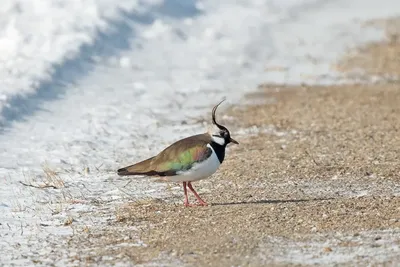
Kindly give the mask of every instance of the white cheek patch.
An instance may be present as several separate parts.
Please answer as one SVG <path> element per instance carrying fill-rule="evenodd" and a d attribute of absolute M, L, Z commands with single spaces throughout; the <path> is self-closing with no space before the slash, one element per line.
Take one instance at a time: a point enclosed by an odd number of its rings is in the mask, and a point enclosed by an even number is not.
<path fill-rule="evenodd" d="M 219 136 L 212 135 L 212 141 L 222 146 L 225 144 L 225 139 L 223 137 Z"/>

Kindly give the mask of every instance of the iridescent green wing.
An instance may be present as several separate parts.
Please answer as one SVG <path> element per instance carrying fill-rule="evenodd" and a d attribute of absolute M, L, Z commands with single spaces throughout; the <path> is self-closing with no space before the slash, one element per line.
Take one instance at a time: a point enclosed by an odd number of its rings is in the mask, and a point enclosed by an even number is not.
<path fill-rule="evenodd" d="M 199 146 L 190 148 L 183 152 L 179 154 L 174 158 L 164 162 L 158 165 L 156 169 L 157 172 L 164 173 L 169 176 L 172 175 L 176 175 L 180 171 L 185 171 L 191 169 L 194 164 L 201 162 L 205 160 L 210 156 L 212 152 L 211 148 L 204 146 Z"/>
<path fill-rule="evenodd" d="M 181 140 L 167 148 L 163 151 L 154 159 L 153 164 L 154 169 L 159 175 L 168 176 L 172 176 L 177 174 L 177 172 L 182 171 L 189 170 L 195 164 L 203 161 L 210 157 L 212 153 L 212 149 L 207 146 L 209 139 L 209 135 L 198 135 Z"/>

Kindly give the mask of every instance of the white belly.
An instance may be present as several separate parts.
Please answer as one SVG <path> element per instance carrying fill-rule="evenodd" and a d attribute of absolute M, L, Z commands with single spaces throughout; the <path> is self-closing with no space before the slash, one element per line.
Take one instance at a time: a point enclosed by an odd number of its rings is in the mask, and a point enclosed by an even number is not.
<path fill-rule="evenodd" d="M 165 178 L 170 181 L 177 182 L 189 182 L 196 181 L 207 178 L 208 177 L 215 173 L 218 168 L 220 164 L 219 160 L 213 149 L 210 145 L 206 145 L 212 149 L 212 153 L 210 157 L 206 160 L 200 163 L 196 163 L 191 169 L 185 172 L 178 173 L 178 175 L 166 177 Z"/>

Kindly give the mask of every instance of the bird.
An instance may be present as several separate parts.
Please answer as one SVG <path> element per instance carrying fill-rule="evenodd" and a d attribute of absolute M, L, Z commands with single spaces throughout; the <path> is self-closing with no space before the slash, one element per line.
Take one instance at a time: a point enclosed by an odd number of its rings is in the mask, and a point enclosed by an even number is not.
<path fill-rule="evenodd" d="M 192 186 L 192 182 L 198 181 L 209 177 L 214 174 L 225 159 L 225 150 L 228 144 L 232 143 L 238 145 L 239 143 L 232 138 L 228 129 L 216 121 L 216 111 L 218 107 L 225 99 L 224 99 L 212 108 L 212 123 L 219 129 L 213 133 L 208 132 L 187 137 L 172 144 L 154 156 L 129 166 L 118 169 L 116 173 L 120 176 L 142 176 L 159 177 L 171 182 L 178 182 L 183 184 L 184 198 L 184 207 L 197 206 L 206 206 L 208 205 L 198 194 Z M 192 192 L 198 201 L 197 205 L 190 204 L 188 198 L 187 187 Z"/>

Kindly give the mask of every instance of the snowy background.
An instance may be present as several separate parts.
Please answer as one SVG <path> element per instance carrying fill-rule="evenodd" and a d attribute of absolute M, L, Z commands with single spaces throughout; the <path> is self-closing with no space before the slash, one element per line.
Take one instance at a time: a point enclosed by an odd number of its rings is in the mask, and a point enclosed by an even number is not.
<path fill-rule="evenodd" d="M 244 93 L 254 90 L 262 82 L 297 83 L 301 82 L 326 83 L 334 82 L 338 75 L 330 70 L 330 65 L 347 49 L 363 42 L 382 38 L 383 32 L 362 28 L 360 21 L 400 14 L 400 0 L 245 0 L 241 1 L 185 0 L 2 0 L 0 7 L 0 249 L 2 253 L 0 263 L 31 264 L 30 257 L 48 252 L 45 244 L 50 237 L 55 240 L 70 233 L 63 226 L 64 220 L 74 212 L 95 209 L 91 203 L 95 201 L 107 201 L 105 207 L 112 208 L 127 195 L 118 189 L 126 182 L 114 175 L 117 168 L 154 154 L 171 142 L 185 136 L 205 131 L 206 125 L 192 123 L 196 118 L 209 116 L 210 107 L 225 96 L 229 99 L 225 105 L 238 103 Z M 164 195 L 163 185 L 138 179 L 126 188 L 131 197 Z M 60 189 L 37 189 L 20 184 L 47 185 L 51 179 Z M 91 214 L 92 223 L 101 223 L 103 217 Z"/>

